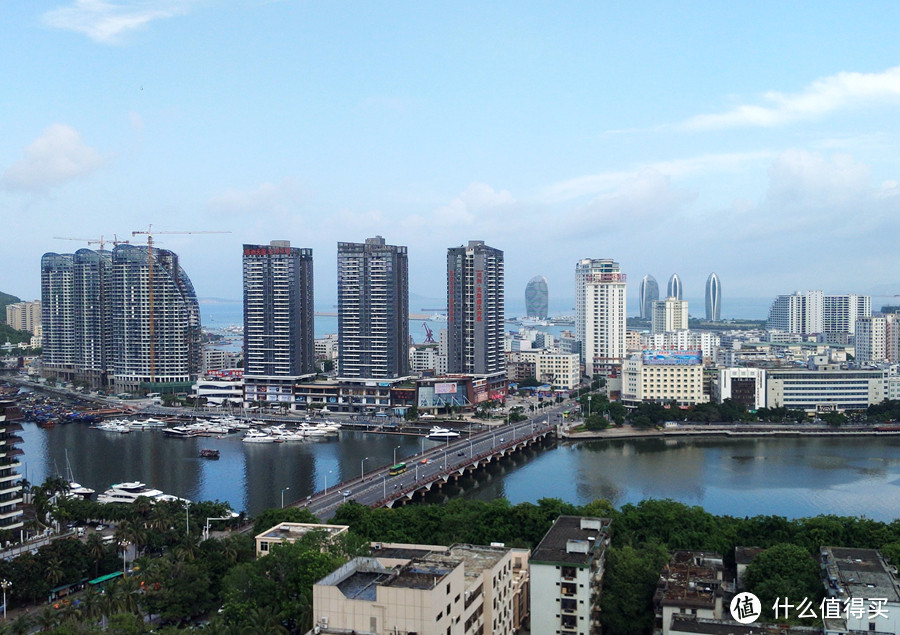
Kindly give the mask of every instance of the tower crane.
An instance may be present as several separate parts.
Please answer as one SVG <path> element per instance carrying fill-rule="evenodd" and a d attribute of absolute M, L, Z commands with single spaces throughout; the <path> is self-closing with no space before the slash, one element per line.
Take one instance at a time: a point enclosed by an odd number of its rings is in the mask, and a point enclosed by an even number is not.
<path fill-rule="evenodd" d="M 427 323 L 423 322 L 423 326 L 426 332 L 426 336 L 425 343 L 437 343 L 434 338 L 433 330 L 429 327 Z"/>
<path fill-rule="evenodd" d="M 154 269 L 153 246 L 153 236 L 163 234 L 213 234 L 232 233 L 228 231 L 153 231 L 151 223 L 146 230 L 140 230 L 132 231 L 132 237 L 143 235 L 147 235 L 148 259 L 148 289 L 149 319 L 148 323 L 149 339 L 150 377 L 150 384 L 155 383 L 155 343 L 154 320 L 154 296 L 153 273 Z"/>
<path fill-rule="evenodd" d="M 53 237 L 56 239 L 72 240 L 87 243 L 88 245 L 99 244 L 100 251 L 104 250 L 105 245 L 107 242 L 111 242 L 115 245 L 122 244 L 129 244 L 129 240 L 118 240 L 117 236 L 115 233 L 112 241 L 107 241 L 102 234 L 99 239 L 90 239 L 67 237 Z"/>

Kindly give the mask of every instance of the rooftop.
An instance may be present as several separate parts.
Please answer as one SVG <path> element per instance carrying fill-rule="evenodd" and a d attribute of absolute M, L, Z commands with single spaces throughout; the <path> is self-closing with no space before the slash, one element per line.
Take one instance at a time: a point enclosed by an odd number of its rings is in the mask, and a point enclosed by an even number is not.
<path fill-rule="evenodd" d="M 587 566 L 598 553 L 603 553 L 608 538 L 610 519 L 569 516 L 559 516 L 532 554 L 531 563 L 560 563 Z"/>
<path fill-rule="evenodd" d="M 673 553 L 671 561 L 663 566 L 654 599 L 655 604 L 659 606 L 686 606 L 700 608 L 710 608 L 715 606 L 717 596 L 720 592 L 722 580 L 722 558 L 719 554 L 704 552 L 678 551 Z"/>
<path fill-rule="evenodd" d="M 464 566 L 464 574 L 467 584 L 482 577 L 484 570 L 492 569 L 498 563 L 511 551 L 504 547 L 494 547 L 467 545 L 453 545 L 448 549 L 448 554 L 453 560 L 462 562 Z M 433 559 L 436 556 L 428 556 Z"/>
<path fill-rule="evenodd" d="M 283 522 L 263 532 L 256 536 L 257 539 L 278 540 L 294 541 L 311 532 L 326 532 L 330 538 L 347 531 L 350 527 L 343 525 L 329 525 L 309 523 L 299 523 Z"/>
<path fill-rule="evenodd" d="M 670 631 L 674 633 L 688 633 L 702 635 L 785 635 L 793 634 L 818 635 L 822 633 L 821 628 L 792 626 L 784 624 L 772 624 L 756 623 L 744 625 L 735 622 L 694 618 L 686 616 L 674 615 L 671 620 Z"/>
<path fill-rule="evenodd" d="M 860 597 L 865 598 L 886 598 L 890 602 L 900 602 L 900 594 L 895 570 L 889 566 L 877 550 L 830 547 L 822 547 L 820 551 L 821 561 L 825 571 L 826 589 L 831 596 L 842 598 Z"/>

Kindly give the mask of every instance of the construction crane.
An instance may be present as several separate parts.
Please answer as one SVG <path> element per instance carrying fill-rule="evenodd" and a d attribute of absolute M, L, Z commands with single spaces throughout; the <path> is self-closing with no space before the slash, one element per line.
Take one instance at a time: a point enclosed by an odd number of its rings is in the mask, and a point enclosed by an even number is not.
<path fill-rule="evenodd" d="M 424 343 L 437 343 L 434 338 L 433 330 L 429 327 L 427 323 L 423 322 L 423 326 L 426 332 L 426 338 Z"/>
<path fill-rule="evenodd" d="M 72 240 L 87 243 L 88 245 L 99 244 L 100 251 L 104 250 L 106 242 L 111 242 L 115 245 L 122 244 L 129 244 L 129 240 L 119 241 L 116 234 L 115 233 L 112 241 L 107 241 L 102 234 L 99 239 L 90 239 L 67 237 L 54 237 L 54 239 Z"/>
<path fill-rule="evenodd" d="M 149 339 L 150 377 L 150 384 L 155 383 L 155 343 L 154 320 L 154 296 L 153 273 L 154 269 L 153 246 L 153 236 L 161 234 L 213 234 L 232 233 L 228 231 L 153 231 L 151 223 L 146 231 L 142 230 L 132 231 L 132 237 L 143 235 L 147 235 L 148 259 L 148 289 L 149 319 L 148 323 Z"/>

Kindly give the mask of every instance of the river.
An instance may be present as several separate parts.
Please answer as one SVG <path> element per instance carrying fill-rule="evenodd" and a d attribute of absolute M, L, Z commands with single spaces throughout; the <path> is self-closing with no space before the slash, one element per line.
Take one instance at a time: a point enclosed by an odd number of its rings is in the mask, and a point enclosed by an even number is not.
<path fill-rule="evenodd" d="M 531 451 L 445 491 L 451 495 L 484 500 L 504 497 L 515 503 L 555 497 L 578 504 L 605 497 L 618 506 L 648 498 L 667 498 L 702 507 L 713 513 L 743 516 L 775 514 L 793 518 L 822 514 L 861 515 L 886 522 L 900 517 L 900 439 L 879 437 L 843 438 L 804 438 L 718 439 L 644 439 L 561 443 Z M 66 472 L 66 451 L 76 480 L 101 492 L 115 481 L 140 480 L 167 493 L 197 500 L 220 500 L 251 514 L 280 505 L 283 489 L 285 502 L 300 500 L 319 489 L 359 475 L 362 467 L 367 470 L 398 460 L 439 443 L 408 436 L 342 431 L 339 438 L 285 444 L 243 444 L 238 434 L 220 438 L 171 439 L 154 430 L 120 435 L 73 424 L 45 430 L 27 421 L 23 426 L 23 472 L 31 482 L 40 482 L 48 475 Z M 220 460 L 200 459 L 200 448 L 219 449 Z"/>

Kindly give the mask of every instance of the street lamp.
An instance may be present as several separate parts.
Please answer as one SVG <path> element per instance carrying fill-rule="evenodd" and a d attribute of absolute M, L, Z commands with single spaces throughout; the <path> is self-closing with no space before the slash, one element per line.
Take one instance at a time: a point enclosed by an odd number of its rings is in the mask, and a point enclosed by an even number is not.
<path fill-rule="evenodd" d="M 397 464 L 396 455 L 396 451 L 402 447 L 403 446 L 396 446 L 393 451 L 393 461 L 392 465 L 396 465 Z"/>
<path fill-rule="evenodd" d="M 281 490 L 281 508 L 284 508 L 284 492 L 291 489 L 290 488 L 289 486 L 282 489 Z"/>
<path fill-rule="evenodd" d="M 333 473 L 333 469 L 332 471 L 328 471 L 324 476 L 324 481 L 325 485 L 324 490 L 324 494 L 327 495 L 327 475 Z"/>
<path fill-rule="evenodd" d="M 386 499 L 386 474 L 382 473 L 381 475 L 383 480 L 383 499 Z"/>
<path fill-rule="evenodd" d="M 3 616 L 4 622 L 7 618 L 7 599 L 6 594 L 7 590 L 13 586 L 11 582 L 5 579 L 0 580 L 0 587 L 3 591 Z"/>
<path fill-rule="evenodd" d="M 361 460 L 361 481 L 363 480 L 364 474 L 364 464 L 366 460 L 370 457 L 366 457 Z"/>
<path fill-rule="evenodd" d="M 471 439 L 469 439 L 470 453 L 470 458 L 473 458 L 474 454 L 473 453 L 473 444 Z"/>
<path fill-rule="evenodd" d="M 123 556 L 123 576 L 127 571 L 126 559 L 127 547 L 131 544 L 128 540 L 124 540 L 119 543 L 122 548 Z"/>
<path fill-rule="evenodd" d="M 588 408 L 587 413 L 587 417 L 590 417 L 590 410 L 592 395 L 588 394 L 590 395 L 587 395 Z"/>
<path fill-rule="evenodd" d="M 190 536 L 189 535 L 189 508 L 191 504 L 191 501 L 187 500 L 185 503 L 186 517 L 186 535 Z"/>

